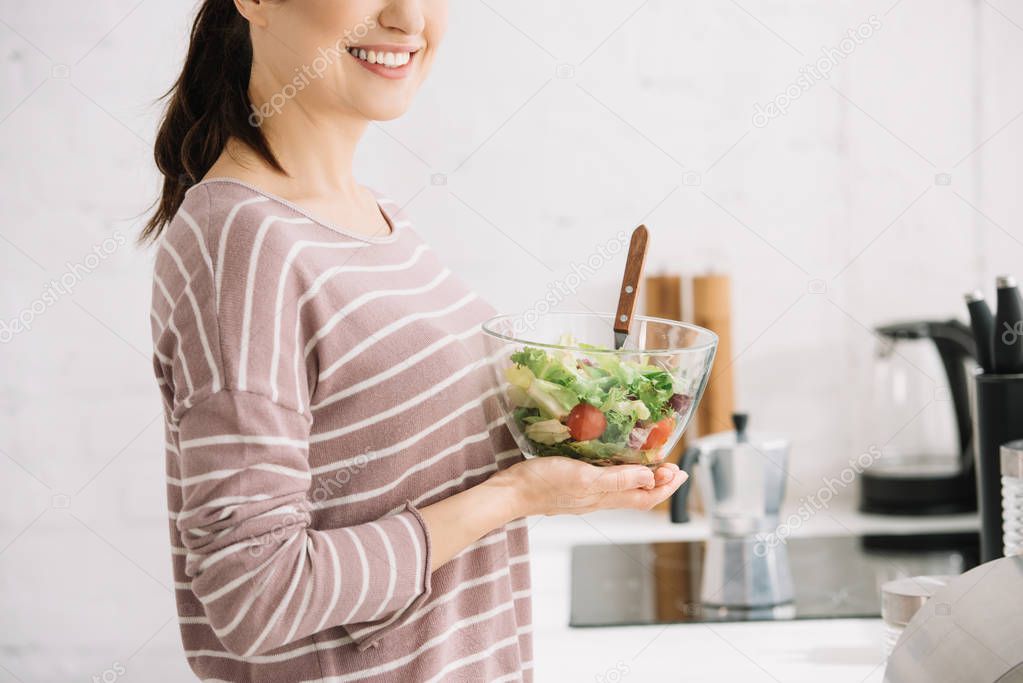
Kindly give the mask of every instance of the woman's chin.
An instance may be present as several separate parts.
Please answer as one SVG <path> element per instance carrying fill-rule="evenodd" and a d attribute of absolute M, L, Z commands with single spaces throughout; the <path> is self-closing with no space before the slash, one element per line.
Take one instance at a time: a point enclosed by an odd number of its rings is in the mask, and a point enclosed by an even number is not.
<path fill-rule="evenodd" d="M 358 107 L 358 111 L 368 120 L 375 121 L 390 121 L 399 118 L 407 112 L 411 103 L 411 98 L 408 99 L 402 98 L 400 100 L 368 102 L 362 104 Z"/>

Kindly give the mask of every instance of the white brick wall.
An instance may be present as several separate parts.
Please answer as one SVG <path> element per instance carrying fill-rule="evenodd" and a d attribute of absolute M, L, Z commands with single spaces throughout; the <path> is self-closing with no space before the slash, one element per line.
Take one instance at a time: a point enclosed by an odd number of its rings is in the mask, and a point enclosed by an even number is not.
<path fill-rule="evenodd" d="M 363 180 L 407 202 L 421 230 L 460 272 L 501 310 L 524 309 L 609 236 L 644 219 L 653 231 L 652 267 L 694 272 L 715 268 L 735 276 L 738 396 L 757 426 L 790 436 L 794 442 L 792 499 L 819 486 L 820 478 L 889 435 L 872 431 L 868 398 L 872 340 L 865 328 L 889 318 L 961 315 L 960 294 L 1006 270 L 1023 274 L 1020 186 L 1023 175 L 1023 12 L 1008 1 L 930 0 L 815 2 L 788 0 L 601 2 L 568 1 L 453 0 L 451 33 L 434 75 L 408 118 L 372 129 L 358 159 Z M 186 675 L 173 618 L 165 524 L 159 403 L 148 364 L 149 254 L 121 246 L 0 352 L 0 682 L 88 680 L 122 665 L 128 681 L 182 680 Z M 41 296 L 45 285 L 111 235 L 133 236 L 157 185 L 149 151 L 158 110 L 152 103 L 171 81 L 182 56 L 191 1 L 124 0 L 4 2 L 0 2 L 0 145 L 3 151 L 0 316 L 6 322 Z M 801 69 L 874 14 L 882 27 L 765 128 L 750 123 L 755 103 L 766 103 L 798 77 Z M 577 302 L 597 310 L 611 307 L 619 262 L 587 282 Z M 826 282 L 826 295 L 808 292 L 815 279 Z M 950 173 L 951 185 L 936 185 L 939 173 Z M 445 174 L 446 185 L 431 185 L 433 174 Z"/>

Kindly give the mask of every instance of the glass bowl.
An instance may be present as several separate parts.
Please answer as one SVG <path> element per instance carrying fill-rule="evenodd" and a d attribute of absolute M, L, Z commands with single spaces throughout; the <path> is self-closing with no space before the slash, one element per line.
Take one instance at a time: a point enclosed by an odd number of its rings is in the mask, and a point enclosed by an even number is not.
<path fill-rule="evenodd" d="M 719 339 L 713 332 L 690 324 L 643 316 L 634 316 L 631 333 L 622 349 L 614 350 L 613 314 L 555 313 L 539 316 L 531 313 L 495 316 L 482 326 L 505 420 L 521 451 L 530 456 L 562 455 L 598 465 L 637 464 L 656 466 L 663 461 L 686 429 L 706 387 Z"/>

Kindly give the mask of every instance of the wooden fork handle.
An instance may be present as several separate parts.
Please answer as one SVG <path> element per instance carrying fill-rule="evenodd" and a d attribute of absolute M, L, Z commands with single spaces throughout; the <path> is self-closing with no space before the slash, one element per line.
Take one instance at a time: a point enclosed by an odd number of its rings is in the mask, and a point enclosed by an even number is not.
<path fill-rule="evenodd" d="M 632 235 L 621 287 L 618 306 L 615 316 L 614 331 L 628 335 L 630 330 L 637 300 L 638 287 L 642 277 L 647 248 L 648 232 L 645 225 L 640 225 L 634 231 Z"/>

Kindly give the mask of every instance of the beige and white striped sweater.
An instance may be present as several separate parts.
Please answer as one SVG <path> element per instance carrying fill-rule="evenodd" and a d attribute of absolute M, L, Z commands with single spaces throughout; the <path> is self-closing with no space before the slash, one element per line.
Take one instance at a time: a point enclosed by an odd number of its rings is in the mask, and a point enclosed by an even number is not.
<path fill-rule="evenodd" d="M 317 221 L 296 206 L 237 181 L 217 178 L 193 187 L 159 242 L 155 266 L 152 314 L 155 370 L 165 404 L 170 528 L 180 628 L 190 666 L 201 679 L 228 681 L 510 681 L 531 679 L 531 625 L 527 531 L 523 520 L 491 533 L 431 574 L 429 537 L 417 509 L 482 481 L 522 458 L 503 424 L 490 378 L 479 326 L 493 311 L 437 260 L 391 202 L 379 201 L 393 231 L 381 239 L 363 238 Z"/>

